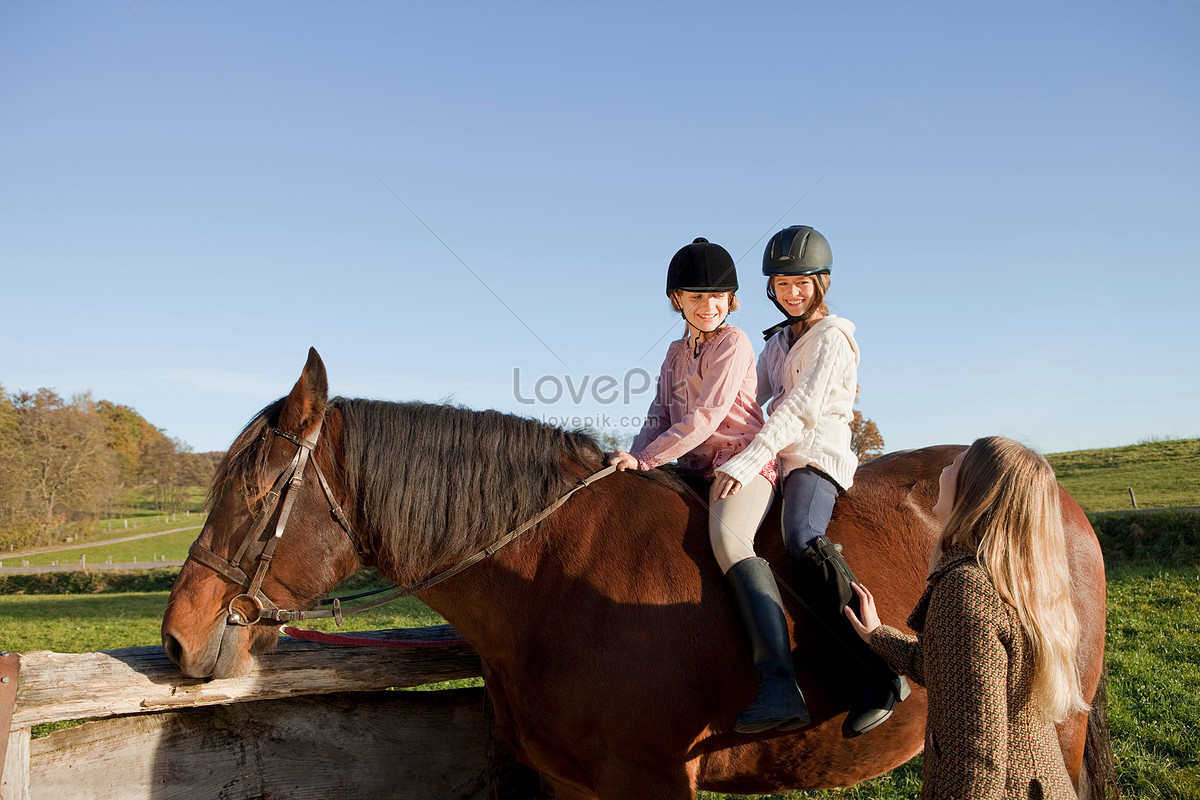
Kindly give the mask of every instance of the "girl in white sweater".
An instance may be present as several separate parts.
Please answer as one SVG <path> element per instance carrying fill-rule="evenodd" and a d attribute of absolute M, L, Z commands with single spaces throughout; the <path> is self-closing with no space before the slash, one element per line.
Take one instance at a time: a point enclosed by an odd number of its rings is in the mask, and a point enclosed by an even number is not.
<path fill-rule="evenodd" d="M 778 456 L 784 501 L 783 528 L 786 547 L 804 581 L 804 594 L 817 602 L 813 608 L 828 629 L 853 651 L 863 687 L 859 704 L 851 709 L 843 725 L 843 736 L 852 737 L 878 726 L 891 715 L 894 704 L 908 694 L 907 684 L 864 647 L 842 615 L 842 609 L 856 597 L 850 586 L 855 576 L 836 545 L 824 536 L 839 493 L 851 487 L 858 461 L 851 448 L 850 425 L 856 393 L 859 352 L 852 323 L 829 313 L 824 297 L 830 282 L 832 255 L 826 238 L 809 226 L 792 226 L 772 236 L 763 256 L 763 272 L 768 278 L 767 294 L 788 319 L 763 333 L 769 339 L 758 361 L 758 400 L 770 416 L 749 446 L 717 469 L 712 496 L 720 498 L 736 493 L 767 463 Z"/>

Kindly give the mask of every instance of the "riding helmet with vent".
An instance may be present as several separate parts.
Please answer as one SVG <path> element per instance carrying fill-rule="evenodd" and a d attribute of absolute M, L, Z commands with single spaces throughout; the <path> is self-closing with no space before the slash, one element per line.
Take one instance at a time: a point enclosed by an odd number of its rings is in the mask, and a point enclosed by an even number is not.
<path fill-rule="evenodd" d="M 769 241 L 764 252 L 762 272 L 765 276 L 830 274 L 833 262 L 831 249 L 825 237 L 810 226 L 794 225 L 776 233 Z"/>
<path fill-rule="evenodd" d="M 762 271 L 765 276 L 810 276 L 820 274 L 830 275 L 833 262 L 831 249 L 825 237 L 810 226 L 795 225 L 784 229 L 771 237 L 764 251 Z M 788 319 L 763 331 L 764 339 L 769 339 L 784 328 L 809 318 L 811 310 L 793 317 L 777 298 L 773 281 L 768 281 L 767 296 Z"/>

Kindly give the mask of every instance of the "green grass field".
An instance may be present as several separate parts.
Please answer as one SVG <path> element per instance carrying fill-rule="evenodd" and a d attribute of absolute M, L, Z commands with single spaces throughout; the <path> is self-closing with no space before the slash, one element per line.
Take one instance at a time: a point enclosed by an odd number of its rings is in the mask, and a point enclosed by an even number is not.
<path fill-rule="evenodd" d="M 122 647 L 159 645 L 161 617 L 167 601 L 168 592 L 82 595 L 0 595 L 0 650 L 23 652 L 42 650 L 70 653 L 117 649 Z M 444 620 L 414 598 L 404 598 L 391 604 L 346 618 L 343 627 L 338 629 L 332 620 L 306 621 L 303 627 L 325 631 L 373 630 L 441 624 Z"/>
<path fill-rule="evenodd" d="M 177 512 L 167 513 L 156 509 L 149 488 L 125 489 L 114 504 L 105 508 L 99 518 L 87 523 L 82 522 L 65 526 L 55 533 L 53 545 L 42 541 L 39 545 L 16 549 L 11 546 L 0 552 L 0 558 L 19 564 L 21 559 L 52 549 L 75 548 L 81 545 L 193 526 L 202 526 L 206 515 L 203 510 L 206 487 L 195 486 L 183 490 L 183 504 Z"/>
<path fill-rule="evenodd" d="M 202 524 L 194 519 L 186 529 L 136 540 L 86 547 L 69 547 L 48 551 L 7 556 L 0 560 L 0 564 L 10 567 L 52 565 L 78 566 L 81 562 L 81 557 L 86 557 L 86 566 L 102 569 L 106 563 L 114 564 L 145 563 L 163 560 L 181 562 L 186 559 L 189 547 L 199 534 Z M 170 523 L 176 528 L 183 528 L 183 523 Z"/>
<path fill-rule="evenodd" d="M 1134 490 L 1139 508 L 1154 508 L 1200 506 L 1200 438 L 1150 442 L 1123 447 L 1052 454 L 1048 456 L 1060 482 L 1076 499 L 1086 512 L 1094 512 L 1132 509 L 1129 488 Z"/>

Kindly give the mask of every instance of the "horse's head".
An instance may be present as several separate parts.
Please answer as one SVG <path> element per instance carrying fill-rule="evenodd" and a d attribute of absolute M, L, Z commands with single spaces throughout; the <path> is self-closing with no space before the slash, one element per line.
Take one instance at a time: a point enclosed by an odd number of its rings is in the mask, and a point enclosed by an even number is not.
<path fill-rule="evenodd" d="M 342 503 L 347 493 L 334 467 L 341 441 L 341 415 L 334 409 L 327 412 L 328 390 L 325 366 L 312 348 L 302 374 L 289 395 L 267 407 L 248 424 L 222 461 L 209 494 L 210 515 L 173 587 L 162 622 L 163 649 L 188 677 L 230 677 L 246 674 L 254 667 L 254 654 L 269 650 L 277 639 L 277 624 L 270 615 L 277 609 L 299 609 L 334 586 L 361 563 L 355 542 L 329 511 Z"/>

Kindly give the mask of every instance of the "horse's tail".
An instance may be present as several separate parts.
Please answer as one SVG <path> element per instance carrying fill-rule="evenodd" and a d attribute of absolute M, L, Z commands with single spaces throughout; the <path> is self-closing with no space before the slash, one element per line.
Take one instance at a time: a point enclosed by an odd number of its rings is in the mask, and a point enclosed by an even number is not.
<path fill-rule="evenodd" d="M 1118 800 L 1120 793 L 1116 778 L 1114 759 L 1107 717 L 1106 688 L 1107 677 L 1106 672 L 1102 674 L 1091 704 L 1084 747 L 1083 761 L 1079 783 L 1079 800 Z"/>

